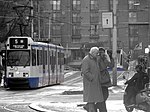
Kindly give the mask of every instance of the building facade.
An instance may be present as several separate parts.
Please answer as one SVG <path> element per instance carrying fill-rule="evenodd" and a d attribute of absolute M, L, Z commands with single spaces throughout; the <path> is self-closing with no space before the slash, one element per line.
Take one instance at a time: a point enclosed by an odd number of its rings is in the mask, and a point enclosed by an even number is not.
<path fill-rule="evenodd" d="M 5 0 L 0 2 L 2 6 L 6 5 L 6 7 L 0 10 L 7 9 L 12 10 L 13 6 L 20 5 L 33 6 L 33 15 L 29 15 L 33 21 L 29 23 L 29 27 L 33 30 L 30 34 L 31 36 L 33 33 L 33 38 L 38 41 L 41 40 L 45 41 L 46 40 L 53 43 L 61 44 L 66 50 L 65 58 L 69 61 L 81 60 L 85 55 L 85 51 L 90 49 L 90 47 L 94 46 L 105 47 L 112 50 L 112 40 L 113 42 L 112 34 L 113 36 L 112 28 L 103 28 L 103 22 L 102 24 L 103 19 L 102 14 L 106 12 L 113 12 L 113 0 L 42 0 L 27 0 L 23 1 L 19 0 L 15 0 L 15 2 L 11 2 L 11 0 L 6 4 Z M 133 53 L 133 57 L 135 58 L 139 55 L 143 54 L 145 48 L 149 45 L 150 41 L 150 0 L 118 0 L 117 3 L 117 45 L 118 49 L 123 49 L 127 53 Z M 16 17 L 15 12 L 10 13 L 12 11 L 7 11 L 8 13 L 2 13 L 5 11 L 1 11 L 0 16 L 8 16 L 13 15 L 13 17 Z M 7 23 L 5 28 L 0 28 L 3 30 L 7 30 L 11 28 L 12 24 L 7 22 L 8 20 L 11 21 L 11 18 L 4 19 Z M 134 49 L 140 43 L 142 43 L 142 49 Z M 1 17 L 2 23 L 4 21 Z M 5 36 L 2 35 L 1 38 Z M 32 25 L 33 22 L 33 27 Z"/>
<path fill-rule="evenodd" d="M 102 46 L 107 48 L 112 49 L 112 40 L 113 42 L 112 33 L 112 28 L 103 28 L 102 17 L 102 13 L 107 12 L 113 12 L 113 0 L 63 0 L 63 2 L 60 1 L 60 6 L 61 6 L 63 11 L 62 13 L 64 17 L 63 16 L 64 23 L 62 27 L 62 41 L 63 39 L 62 45 L 71 52 L 71 60 L 79 60 L 84 55 L 83 52 L 84 47 L 88 48 L 88 49 L 93 46 Z M 150 0 L 118 0 L 117 5 L 117 45 L 118 49 L 123 49 L 128 55 L 128 53 L 132 53 L 133 54 L 133 58 L 137 58 L 137 56 L 142 54 L 144 53 L 144 49 L 149 45 L 150 41 L 150 24 L 149 26 L 150 20 L 150 4 Z M 140 43 L 142 43 L 142 48 L 136 49 L 134 48 Z M 61 5 L 62 2 L 63 5 Z"/>

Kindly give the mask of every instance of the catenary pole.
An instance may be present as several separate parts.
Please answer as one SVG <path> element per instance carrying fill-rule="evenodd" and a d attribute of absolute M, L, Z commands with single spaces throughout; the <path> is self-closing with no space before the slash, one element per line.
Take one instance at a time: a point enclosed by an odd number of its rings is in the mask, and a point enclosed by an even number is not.
<path fill-rule="evenodd" d="M 33 18 L 32 19 L 31 26 L 31 37 L 33 38 L 34 37 L 34 33 L 33 22 Z M 33 9 L 31 9 L 31 18 L 32 16 L 33 17 Z M 31 7 L 33 7 L 33 0 L 31 0 Z"/>

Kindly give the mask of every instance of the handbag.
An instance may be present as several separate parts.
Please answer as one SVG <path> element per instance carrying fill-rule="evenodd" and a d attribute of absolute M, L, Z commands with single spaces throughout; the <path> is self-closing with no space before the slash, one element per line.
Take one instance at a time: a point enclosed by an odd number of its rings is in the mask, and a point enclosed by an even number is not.
<path fill-rule="evenodd" d="M 101 70 L 101 84 L 102 86 L 111 87 L 112 86 L 109 72 L 107 70 L 103 70 L 102 72 Z"/>

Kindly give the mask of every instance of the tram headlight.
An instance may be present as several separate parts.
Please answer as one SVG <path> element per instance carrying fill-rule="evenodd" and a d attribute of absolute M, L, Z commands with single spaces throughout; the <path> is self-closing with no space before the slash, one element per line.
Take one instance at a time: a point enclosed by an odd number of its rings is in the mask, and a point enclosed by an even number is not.
<path fill-rule="evenodd" d="M 16 75 L 19 75 L 21 73 L 18 71 L 17 70 Z"/>
<path fill-rule="evenodd" d="M 13 75 L 13 72 L 9 72 L 8 75 L 8 77 L 13 77 L 14 73 Z"/>
<path fill-rule="evenodd" d="M 29 77 L 29 74 L 27 73 L 23 73 L 23 77 Z"/>

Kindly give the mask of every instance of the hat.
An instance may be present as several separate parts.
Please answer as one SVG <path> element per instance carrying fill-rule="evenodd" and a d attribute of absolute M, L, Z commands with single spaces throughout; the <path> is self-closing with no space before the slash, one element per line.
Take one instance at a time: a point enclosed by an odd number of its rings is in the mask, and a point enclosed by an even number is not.
<path fill-rule="evenodd" d="M 99 48 L 97 47 L 93 47 L 91 48 L 89 53 L 92 54 L 95 52 L 98 52 L 99 50 Z"/>
<path fill-rule="evenodd" d="M 105 48 L 101 47 L 99 47 L 99 51 L 105 51 Z"/>

